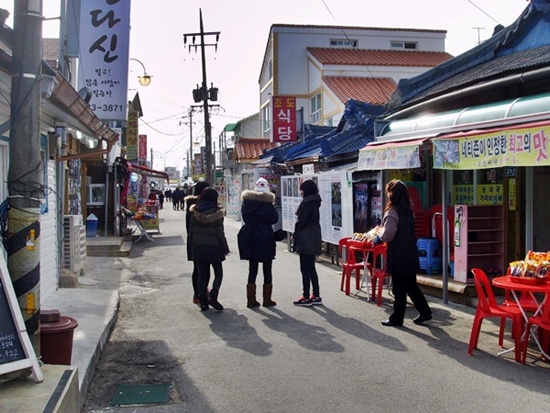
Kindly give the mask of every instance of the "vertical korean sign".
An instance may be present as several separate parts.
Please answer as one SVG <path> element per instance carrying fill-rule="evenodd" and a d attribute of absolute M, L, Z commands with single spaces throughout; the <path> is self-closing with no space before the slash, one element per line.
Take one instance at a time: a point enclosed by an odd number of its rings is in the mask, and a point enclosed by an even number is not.
<path fill-rule="evenodd" d="M 80 87 L 88 87 L 92 93 L 90 107 L 101 120 L 126 120 L 126 114 L 128 78 L 130 14 L 130 0 L 81 0 L 80 27 L 80 48 L 79 77 Z"/>
<path fill-rule="evenodd" d="M 272 104 L 273 112 L 273 142 L 279 142 L 283 143 L 288 142 L 293 142 L 297 140 L 296 111 L 296 97 L 273 96 Z"/>
<path fill-rule="evenodd" d="M 126 159 L 131 162 L 137 163 L 138 159 L 138 116 L 137 112 L 133 111 L 129 111 L 127 116 L 128 116 L 126 135 L 126 147 L 127 145 Z"/>
<path fill-rule="evenodd" d="M 147 135 L 141 134 L 139 135 L 138 136 L 138 164 L 146 166 L 147 164 Z"/>

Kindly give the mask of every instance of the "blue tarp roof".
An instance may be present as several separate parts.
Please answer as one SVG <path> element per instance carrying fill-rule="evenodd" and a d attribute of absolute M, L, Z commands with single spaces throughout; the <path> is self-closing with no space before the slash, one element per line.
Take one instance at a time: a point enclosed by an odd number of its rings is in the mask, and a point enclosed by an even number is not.
<path fill-rule="evenodd" d="M 368 103 L 356 101 L 351 99 L 346 102 L 345 111 L 338 127 L 324 134 L 318 135 L 314 135 L 315 127 L 310 129 L 311 135 L 305 137 L 304 142 L 294 146 L 285 148 L 287 156 L 285 160 L 289 161 L 294 160 L 312 157 L 326 157 L 346 154 L 358 151 L 368 143 L 374 139 L 373 127 L 374 123 L 374 119 L 382 115 L 386 110 L 385 106 L 372 105 Z"/>

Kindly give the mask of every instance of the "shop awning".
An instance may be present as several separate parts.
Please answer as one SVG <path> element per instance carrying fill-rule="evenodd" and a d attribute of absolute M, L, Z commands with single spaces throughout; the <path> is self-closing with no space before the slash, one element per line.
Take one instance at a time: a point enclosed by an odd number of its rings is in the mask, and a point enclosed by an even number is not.
<path fill-rule="evenodd" d="M 455 133 L 443 135 L 432 139 L 433 149 L 433 167 L 437 169 L 464 170 L 497 168 L 509 166 L 513 167 L 524 166 L 550 166 L 550 120 L 532 123 L 482 130 L 475 130 L 462 133 Z"/>
<path fill-rule="evenodd" d="M 399 141 L 371 142 L 359 151 L 357 170 L 375 170 L 398 169 L 411 169 L 421 167 L 420 153 L 422 145 L 428 141 L 428 137 L 414 140 Z"/>
<path fill-rule="evenodd" d="M 166 179 L 167 183 L 169 183 L 169 175 L 166 173 L 161 171 L 157 171 L 146 167 L 145 166 L 129 163 L 128 162 L 129 169 L 128 167 L 129 172 L 135 172 L 140 174 L 144 176 L 158 178 Z"/>

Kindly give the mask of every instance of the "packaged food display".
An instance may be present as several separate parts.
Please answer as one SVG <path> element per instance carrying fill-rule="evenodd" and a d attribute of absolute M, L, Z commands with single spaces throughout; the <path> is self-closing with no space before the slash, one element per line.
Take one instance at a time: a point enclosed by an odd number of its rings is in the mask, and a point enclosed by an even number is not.
<path fill-rule="evenodd" d="M 547 282 L 550 268 L 550 252 L 538 252 L 528 251 L 524 260 L 511 262 L 509 266 L 508 272 L 516 282 Z"/>

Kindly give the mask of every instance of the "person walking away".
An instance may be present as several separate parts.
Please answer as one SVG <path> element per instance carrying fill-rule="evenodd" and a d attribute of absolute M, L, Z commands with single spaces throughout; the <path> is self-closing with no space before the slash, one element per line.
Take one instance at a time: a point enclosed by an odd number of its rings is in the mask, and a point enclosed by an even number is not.
<path fill-rule="evenodd" d="M 198 304 L 200 303 L 199 295 L 198 274 L 198 268 L 192 257 L 192 241 L 190 229 L 192 212 L 191 214 L 190 207 L 197 204 L 200 193 L 205 189 L 210 186 L 207 181 L 199 181 L 193 188 L 193 194 L 187 196 L 183 199 L 186 205 L 186 220 L 187 242 L 187 253 L 188 261 L 193 261 L 192 283 L 193 293 L 193 303 Z M 210 270 L 208 269 L 207 285 L 209 284 Z"/>
<path fill-rule="evenodd" d="M 229 248 L 224 231 L 224 211 L 218 204 L 218 193 L 214 188 L 208 187 L 201 192 L 196 205 L 191 206 L 190 210 L 192 214 L 191 220 L 192 256 L 197 265 L 198 271 L 199 298 L 201 311 L 207 311 L 210 306 L 219 311 L 223 311 L 223 307 L 218 300 L 219 293 L 223 278 L 223 268 L 222 263 L 229 252 Z M 210 265 L 214 268 L 214 280 L 209 296 L 207 291 L 208 279 L 208 270 Z"/>
<path fill-rule="evenodd" d="M 416 325 L 432 319 L 432 312 L 424 296 L 417 283 L 416 274 L 420 267 L 414 224 L 414 215 L 412 210 L 410 196 L 406 186 L 401 180 L 393 179 L 386 186 L 387 204 L 384 211 L 383 226 L 378 236 L 374 238 L 374 243 L 384 242 L 388 243 L 387 252 L 387 271 L 392 277 L 392 289 L 394 297 L 393 311 L 388 320 L 382 321 L 382 325 L 397 327 L 403 325 L 407 302 L 407 295 L 410 297 L 419 314 L 413 321 Z"/>
<path fill-rule="evenodd" d="M 316 256 L 320 255 L 322 251 L 322 242 L 320 222 L 320 214 L 319 209 L 321 204 L 321 200 L 316 183 L 312 179 L 303 181 L 299 188 L 302 193 L 302 200 L 296 212 L 297 218 L 295 225 L 293 236 L 294 246 L 294 251 L 299 253 L 300 265 L 301 275 L 302 273 L 303 295 L 293 302 L 296 306 L 302 306 L 321 305 L 322 301 L 320 293 L 319 281 L 315 266 L 315 262 Z M 312 293 L 310 296 L 310 286 Z"/>
<path fill-rule="evenodd" d="M 259 268 L 259 263 L 262 263 L 264 281 L 263 288 L 263 307 L 275 306 L 276 302 L 272 300 L 272 264 L 276 254 L 276 244 L 272 225 L 278 222 L 278 214 L 274 207 L 275 196 L 270 190 L 268 181 L 260 177 L 256 182 L 254 190 L 244 190 L 241 195 L 242 202 L 241 213 L 244 224 L 241 228 L 238 235 L 238 244 L 240 259 L 249 261 L 248 277 L 246 289 L 247 293 L 247 308 L 260 307 L 260 303 L 256 299 L 256 280 Z"/>
<path fill-rule="evenodd" d="M 174 191 L 172 195 L 172 197 L 173 209 L 179 211 L 180 209 L 180 204 L 183 199 L 183 192 L 181 188 L 177 187 Z"/>
<path fill-rule="evenodd" d="M 160 209 L 163 209 L 164 200 L 165 198 L 164 194 L 160 189 L 158 192 L 158 198 Z"/>
<path fill-rule="evenodd" d="M 165 198 L 167 202 L 171 202 L 172 192 L 173 191 L 169 188 L 165 191 L 164 196 L 165 194 Z"/>

